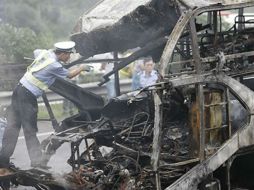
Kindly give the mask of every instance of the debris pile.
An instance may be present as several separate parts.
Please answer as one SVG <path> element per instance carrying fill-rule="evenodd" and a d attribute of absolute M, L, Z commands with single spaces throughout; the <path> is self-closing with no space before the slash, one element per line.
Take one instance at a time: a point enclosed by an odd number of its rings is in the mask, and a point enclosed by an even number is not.
<path fill-rule="evenodd" d="M 49 154 L 56 151 L 52 149 L 59 147 L 58 143 L 67 142 L 71 143 L 71 156 L 68 162 L 74 170 L 66 176 L 69 182 L 74 182 L 79 186 L 90 186 L 91 189 L 155 189 L 154 172 L 151 166 L 152 145 L 153 139 L 154 114 L 153 105 L 148 103 L 152 98 L 151 92 L 143 92 L 142 98 L 134 99 L 130 102 L 130 98 L 126 99 L 113 99 L 104 109 L 111 109 L 110 115 L 115 116 L 110 118 L 104 115 L 99 121 L 84 121 L 76 120 L 77 126 L 52 136 L 47 140 L 48 144 L 44 142 L 45 148 Z M 184 105 L 177 109 L 169 108 L 174 105 L 183 103 L 174 99 L 170 102 L 165 103 L 164 108 L 164 114 L 167 115 L 166 120 L 163 125 L 163 131 L 160 161 L 161 165 L 160 173 L 162 186 L 166 187 L 176 179 L 182 175 L 190 168 L 191 164 L 183 162 L 191 159 L 189 152 L 189 141 L 188 137 L 190 132 L 187 126 L 187 115 L 188 111 Z M 79 147 L 81 143 L 86 143 L 86 151 L 80 152 Z M 125 108 L 119 113 L 119 109 L 115 110 L 119 114 L 114 114 L 114 108 L 118 105 Z M 182 162 L 182 165 L 174 165 L 175 162 Z"/>

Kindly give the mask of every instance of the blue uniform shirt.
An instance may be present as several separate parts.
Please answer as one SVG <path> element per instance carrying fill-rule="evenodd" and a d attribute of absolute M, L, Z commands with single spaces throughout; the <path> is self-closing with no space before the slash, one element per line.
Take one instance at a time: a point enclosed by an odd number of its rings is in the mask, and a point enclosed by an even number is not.
<path fill-rule="evenodd" d="M 148 75 L 147 75 L 144 70 L 140 75 L 140 84 L 142 88 L 155 84 L 158 79 L 158 75 L 156 71 L 154 70 L 152 70 L 152 72 Z"/>
<path fill-rule="evenodd" d="M 61 63 L 59 63 L 55 54 L 53 51 L 49 50 L 50 52 L 50 57 L 54 59 L 56 61 L 51 64 L 50 64 L 41 70 L 37 72 L 34 72 L 33 75 L 38 79 L 49 86 L 53 84 L 56 78 L 56 77 L 65 78 L 66 78 L 68 74 L 68 70 L 63 67 Z M 44 91 L 31 83 L 23 76 L 20 81 L 20 83 L 37 97 L 41 96 L 43 92 Z M 41 50 L 35 50 L 34 53 L 35 58 L 40 54 Z"/>

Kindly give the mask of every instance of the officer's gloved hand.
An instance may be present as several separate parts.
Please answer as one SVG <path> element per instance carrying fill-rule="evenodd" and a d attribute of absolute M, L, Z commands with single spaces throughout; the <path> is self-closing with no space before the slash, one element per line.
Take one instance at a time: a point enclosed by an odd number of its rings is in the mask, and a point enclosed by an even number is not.
<path fill-rule="evenodd" d="M 89 65 L 82 65 L 82 70 L 88 72 L 92 71 L 94 67 Z"/>

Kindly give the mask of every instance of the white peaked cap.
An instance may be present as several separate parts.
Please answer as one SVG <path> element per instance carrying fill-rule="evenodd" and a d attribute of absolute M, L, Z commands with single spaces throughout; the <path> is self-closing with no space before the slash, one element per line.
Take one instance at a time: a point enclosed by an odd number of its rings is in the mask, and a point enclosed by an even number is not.
<path fill-rule="evenodd" d="M 59 51 L 72 53 L 73 51 L 74 45 L 75 47 L 75 42 L 71 41 L 61 41 L 63 42 L 58 42 L 54 44 L 56 50 Z"/>

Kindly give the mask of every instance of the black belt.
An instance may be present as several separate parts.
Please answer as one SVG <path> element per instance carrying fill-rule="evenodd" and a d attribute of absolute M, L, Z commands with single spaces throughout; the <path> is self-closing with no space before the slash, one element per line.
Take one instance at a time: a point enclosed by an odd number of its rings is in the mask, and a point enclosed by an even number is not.
<path fill-rule="evenodd" d="M 22 88 L 26 91 L 36 99 L 37 99 L 35 95 L 29 90 L 21 83 L 19 82 L 17 85 L 17 86 Z"/>

